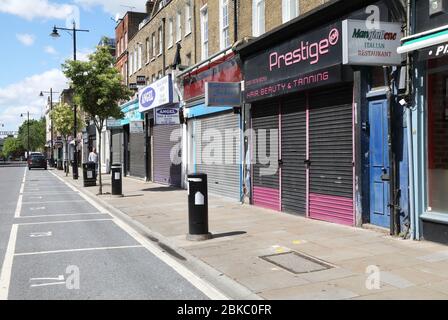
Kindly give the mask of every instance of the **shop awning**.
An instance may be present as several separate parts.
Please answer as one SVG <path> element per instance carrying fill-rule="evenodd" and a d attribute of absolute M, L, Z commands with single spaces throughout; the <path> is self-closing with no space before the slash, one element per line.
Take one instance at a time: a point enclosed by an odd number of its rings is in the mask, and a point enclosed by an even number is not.
<path fill-rule="evenodd" d="M 444 27 L 433 30 L 423 33 L 414 35 L 410 37 L 404 38 L 402 40 L 402 46 L 397 49 L 398 54 L 402 54 L 407 53 L 427 48 L 433 46 L 448 42 L 448 26 L 444 26 Z"/>

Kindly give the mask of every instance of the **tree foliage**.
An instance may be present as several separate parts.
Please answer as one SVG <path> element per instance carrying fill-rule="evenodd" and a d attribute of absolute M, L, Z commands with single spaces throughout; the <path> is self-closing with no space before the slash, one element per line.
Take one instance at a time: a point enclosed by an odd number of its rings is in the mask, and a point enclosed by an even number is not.
<path fill-rule="evenodd" d="M 9 137 L 5 139 L 3 147 L 3 154 L 7 159 L 10 155 L 14 158 L 21 156 L 23 156 L 24 153 L 24 149 L 19 139 L 13 137 Z"/>
<path fill-rule="evenodd" d="M 44 151 L 46 142 L 46 121 L 44 117 L 39 120 L 29 120 L 29 145 L 30 151 Z M 18 139 L 23 147 L 26 149 L 28 148 L 28 120 L 26 120 L 19 129 Z"/>
<path fill-rule="evenodd" d="M 73 135 L 74 129 L 74 115 L 73 108 L 67 104 L 61 103 L 54 107 L 50 115 L 52 120 L 53 126 L 54 131 L 64 138 L 65 142 L 69 136 Z M 78 123 L 81 123 L 81 119 L 78 115 Z"/>
<path fill-rule="evenodd" d="M 69 136 L 73 135 L 74 131 L 74 114 L 73 109 L 70 105 L 61 103 L 54 107 L 50 114 L 52 121 L 54 131 L 58 133 L 62 137 L 64 142 L 66 146 L 66 153 L 68 153 L 68 140 Z M 78 112 L 77 117 L 77 121 L 79 125 L 82 121 Z M 66 154 L 66 159 L 69 159 L 68 154 Z M 68 175 L 68 169 L 65 174 Z"/>
<path fill-rule="evenodd" d="M 63 71 L 66 77 L 71 80 L 71 85 L 75 92 L 74 99 L 75 103 L 80 106 L 90 117 L 93 121 L 98 131 L 102 132 L 106 119 L 111 118 L 120 119 L 124 116 L 119 106 L 120 101 L 129 99 L 132 93 L 127 87 L 122 84 L 122 78 L 120 73 L 114 66 L 114 58 L 111 54 L 109 46 L 102 45 L 97 47 L 96 51 L 90 55 L 88 61 L 67 61 L 63 66 Z M 99 170 L 99 182 L 100 186 L 99 193 L 102 194 L 102 185 L 101 170 Z M 99 163 L 101 163 L 101 134 L 99 136 Z"/>

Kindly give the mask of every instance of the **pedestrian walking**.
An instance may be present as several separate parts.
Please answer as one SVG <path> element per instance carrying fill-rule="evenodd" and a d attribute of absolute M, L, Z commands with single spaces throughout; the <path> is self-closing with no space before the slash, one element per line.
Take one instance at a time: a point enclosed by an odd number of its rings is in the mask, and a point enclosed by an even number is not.
<path fill-rule="evenodd" d="M 98 154 L 96 152 L 96 148 L 93 148 L 89 155 L 88 160 L 90 162 L 96 163 L 95 164 L 96 173 L 98 173 Z"/>

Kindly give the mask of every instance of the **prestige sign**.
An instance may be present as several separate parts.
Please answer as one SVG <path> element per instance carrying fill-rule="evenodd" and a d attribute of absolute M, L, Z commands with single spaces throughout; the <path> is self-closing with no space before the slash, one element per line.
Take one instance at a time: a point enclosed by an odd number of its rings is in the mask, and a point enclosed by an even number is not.
<path fill-rule="evenodd" d="M 401 46 L 402 30 L 400 23 L 395 23 L 379 22 L 379 29 L 369 29 L 366 25 L 366 21 L 362 20 L 345 20 L 343 23 L 343 63 L 347 65 L 382 66 L 388 66 L 401 65 L 401 56 L 397 52 L 397 48 Z"/>
<path fill-rule="evenodd" d="M 246 78 L 245 85 L 245 101 L 251 102 L 266 98 L 309 89 L 315 87 L 335 83 L 341 81 L 342 45 L 342 23 L 338 22 L 301 36 L 292 39 L 277 46 L 250 57 L 245 61 L 244 66 Z"/>
<path fill-rule="evenodd" d="M 169 75 L 161 79 L 146 87 L 139 91 L 139 111 L 143 113 L 144 112 L 151 110 L 155 108 L 173 103 L 173 87 L 171 75 Z"/>

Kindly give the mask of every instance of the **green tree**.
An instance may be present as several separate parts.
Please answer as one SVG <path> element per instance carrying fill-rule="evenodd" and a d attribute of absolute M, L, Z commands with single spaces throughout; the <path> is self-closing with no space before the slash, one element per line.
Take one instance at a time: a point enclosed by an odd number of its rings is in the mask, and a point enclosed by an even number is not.
<path fill-rule="evenodd" d="M 62 137 L 65 144 L 66 159 L 69 159 L 68 149 L 68 143 L 69 137 L 73 134 L 74 130 L 74 113 L 72 107 L 69 105 L 60 103 L 51 111 L 50 116 L 52 120 L 54 130 Z M 78 124 L 82 121 L 78 113 L 77 118 Z M 66 174 L 68 177 L 69 171 L 69 166 L 67 166 L 67 170 Z"/>
<path fill-rule="evenodd" d="M 45 148 L 46 140 L 46 121 L 44 117 L 39 120 L 29 120 L 29 145 L 30 151 L 38 151 L 43 152 Z M 28 119 L 20 126 L 19 131 L 18 138 L 22 146 L 27 149 L 28 147 Z"/>
<path fill-rule="evenodd" d="M 24 149 L 19 139 L 13 137 L 9 137 L 5 139 L 3 147 L 3 153 L 6 158 L 10 156 L 15 157 L 23 156 L 24 152 Z"/>
<path fill-rule="evenodd" d="M 96 51 L 90 56 L 88 62 L 78 61 L 67 61 L 63 66 L 63 71 L 66 77 L 70 80 L 75 93 L 74 99 L 76 104 L 80 105 L 94 123 L 97 130 L 101 133 L 107 119 L 111 117 L 117 119 L 123 118 L 123 114 L 120 109 L 119 104 L 120 101 L 129 99 L 132 93 L 127 87 L 122 84 L 122 78 L 120 73 L 114 66 L 114 58 L 111 54 L 109 46 L 98 46 Z M 103 194 L 101 170 L 99 170 L 99 194 Z M 101 155 L 102 137 L 100 133 L 99 138 L 99 148 L 98 152 L 99 160 L 101 164 Z"/>

